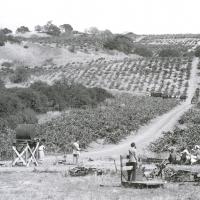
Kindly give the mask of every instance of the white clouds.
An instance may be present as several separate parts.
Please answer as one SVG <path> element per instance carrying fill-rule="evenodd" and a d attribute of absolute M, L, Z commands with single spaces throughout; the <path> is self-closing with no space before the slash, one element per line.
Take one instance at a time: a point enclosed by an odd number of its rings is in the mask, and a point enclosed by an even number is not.
<path fill-rule="evenodd" d="M 49 20 L 53 20 L 55 24 L 70 23 L 75 29 L 82 30 L 91 26 L 95 26 L 101 29 L 110 29 L 114 32 L 119 32 L 132 31 L 136 33 L 176 33 L 191 32 L 195 33 L 199 32 L 199 26 L 200 13 L 198 10 L 200 6 L 199 0 L 8 0 L 6 1 L 2 0 L 1 5 L 0 20 L 0 25 L 15 28 L 21 25 L 26 25 L 32 28 L 38 24 L 43 24 Z"/>

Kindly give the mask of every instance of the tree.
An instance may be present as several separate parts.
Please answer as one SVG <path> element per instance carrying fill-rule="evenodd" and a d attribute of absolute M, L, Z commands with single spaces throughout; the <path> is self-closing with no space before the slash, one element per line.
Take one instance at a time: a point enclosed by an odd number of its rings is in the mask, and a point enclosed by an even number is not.
<path fill-rule="evenodd" d="M 23 33 L 30 32 L 29 28 L 25 26 L 20 26 L 22 27 L 17 28 L 16 33 Z"/>
<path fill-rule="evenodd" d="M 34 29 L 35 29 L 36 32 L 42 32 L 43 31 L 43 27 L 39 25 L 36 25 Z"/>
<path fill-rule="evenodd" d="M 7 34 L 12 33 L 12 30 L 11 30 L 7 28 L 2 28 L 4 29 L 0 29 L 0 32 L 6 35 Z"/>
<path fill-rule="evenodd" d="M 71 33 L 73 31 L 73 27 L 69 24 L 62 24 L 64 25 L 60 25 L 60 28 L 62 32 L 67 33 Z"/>
<path fill-rule="evenodd" d="M 0 46 L 4 46 L 6 41 L 7 41 L 6 35 L 2 32 L 0 32 Z"/>
<path fill-rule="evenodd" d="M 112 50 L 116 50 L 121 51 L 127 54 L 132 53 L 133 49 L 133 43 L 132 39 L 129 38 L 123 35 L 117 34 L 119 35 L 116 35 L 112 38 L 111 38 L 103 44 L 104 48 L 106 48 Z"/>
<path fill-rule="evenodd" d="M 61 31 L 60 30 L 57 26 L 52 23 L 52 21 L 48 21 L 46 25 L 44 25 L 43 29 L 44 27 L 44 32 L 45 32 L 50 35 L 56 36 L 60 35 Z"/>
<path fill-rule="evenodd" d="M 113 39 L 114 36 L 111 31 L 106 29 L 107 30 L 101 31 L 99 32 L 98 37 L 103 43 L 104 43 L 109 40 L 112 39 Z"/>
<path fill-rule="evenodd" d="M 90 27 L 90 28 L 85 30 L 85 32 L 89 34 L 96 35 L 100 33 L 101 32 L 97 29 L 99 28 L 94 27 Z"/>

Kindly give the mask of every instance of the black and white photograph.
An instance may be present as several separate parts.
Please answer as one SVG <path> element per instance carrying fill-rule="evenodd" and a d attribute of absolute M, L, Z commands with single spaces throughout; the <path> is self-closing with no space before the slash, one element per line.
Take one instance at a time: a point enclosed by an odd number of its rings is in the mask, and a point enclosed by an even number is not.
<path fill-rule="evenodd" d="M 0 200 L 200 200 L 200 0 L 0 0 L 0 148 Z"/>

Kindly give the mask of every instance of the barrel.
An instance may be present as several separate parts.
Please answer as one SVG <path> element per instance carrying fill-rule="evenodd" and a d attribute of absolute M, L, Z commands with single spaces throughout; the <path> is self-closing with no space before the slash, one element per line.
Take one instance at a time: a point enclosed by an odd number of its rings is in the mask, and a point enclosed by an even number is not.
<path fill-rule="evenodd" d="M 16 140 L 32 140 L 34 139 L 36 134 L 35 125 L 33 124 L 19 124 L 15 130 L 16 132 Z"/>

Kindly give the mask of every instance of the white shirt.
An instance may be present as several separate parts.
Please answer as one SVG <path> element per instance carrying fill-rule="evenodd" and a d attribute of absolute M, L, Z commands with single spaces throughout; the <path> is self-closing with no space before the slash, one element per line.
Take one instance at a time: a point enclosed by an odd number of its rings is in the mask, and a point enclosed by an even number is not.
<path fill-rule="evenodd" d="M 78 143 L 76 142 L 74 142 L 73 145 L 73 154 L 77 154 L 80 155 L 80 148 Z"/>

